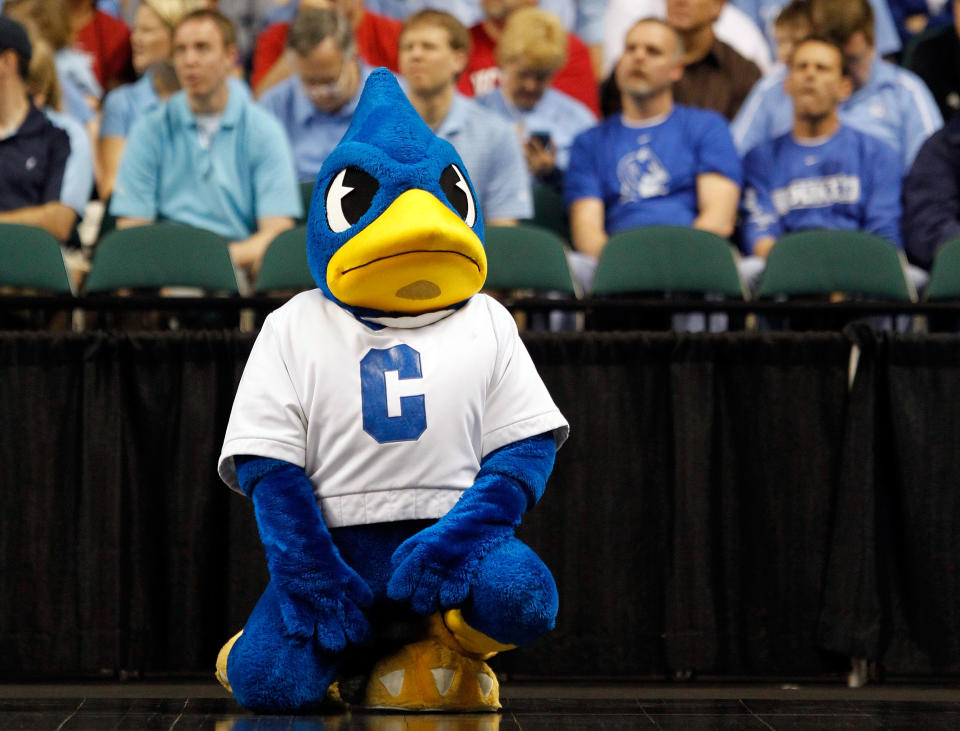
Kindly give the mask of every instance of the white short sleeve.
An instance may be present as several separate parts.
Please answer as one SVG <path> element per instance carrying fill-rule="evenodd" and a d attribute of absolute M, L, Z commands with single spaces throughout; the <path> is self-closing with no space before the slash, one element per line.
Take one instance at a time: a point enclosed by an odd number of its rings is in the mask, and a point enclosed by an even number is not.
<path fill-rule="evenodd" d="M 482 456 L 510 443 L 539 434 L 552 431 L 558 449 L 569 434 L 569 425 L 554 403 L 519 335 L 516 325 L 508 311 L 491 300 L 491 316 L 498 343 L 498 356 L 485 407 L 482 442 Z"/>
<path fill-rule="evenodd" d="M 269 316 L 253 346 L 242 377 L 233 405 L 218 466 L 219 475 L 232 489 L 240 491 L 233 460 L 234 456 L 247 454 L 283 460 L 303 468 L 305 464 L 306 419 L 285 362 L 279 338 Z"/>

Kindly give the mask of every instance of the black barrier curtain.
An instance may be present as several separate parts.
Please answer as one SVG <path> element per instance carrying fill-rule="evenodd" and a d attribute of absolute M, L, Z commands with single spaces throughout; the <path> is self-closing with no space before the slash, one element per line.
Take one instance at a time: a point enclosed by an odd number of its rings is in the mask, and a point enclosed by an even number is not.
<path fill-rule="evenodd" d="M 538 644 L 496 657 L 497 669 L 518 676 L 646 677 L 679 671 L 760 676 L 804 676 L 841 672 L 850 654 L 878 659 L 900 673 L 942 671 L 958 664 L 955 479 L 960 438 L 951 409 L 960 388 L 960 338 L 903 338 L 853 331 L 842 334 L 754 334 L 592 333 L 526 336 L 525 341 L 548 387 L 573 427 L 542 501 L 527 517 L 519 533 L 552 567 L 562 596 L 557 629 Z M 250 503 L 220 484 L 215 467 L 231 402 L 254 336 L 233 332 L 54 335 L 8 333 L 0 336 L 0 676 L 7 679 L 80 676 L 119 672 L 208 674 L 221 643 L 240 628 L 267 581 Z M 857 381 L 847 389 L 851 343 L 861 355 Z"/>
<path fill-rule="evenodd" d="M 234 611 L 232 586 L 244 589 L 247 574 L 259 581 L 265 574 L 262 557 L 246 555 L 248 526 L 234 514 L 243 509 L 217 479 L 215 466 L 223 431 L 251 338 L 228 333 L 179 335 L 166 333 L 141 336 L 101 335 L 48 337 L 13 333 L 0 338 L 0 402 L 4 427 L 0 440 L 0 510 L 0 672 L 7 677 L 194 670 L 207 667 L 228 625 L 243 622 Z M 235 581 L 236 571 L 244 571 L 244 580 Z"/>
<path fill-rule="evenodd" d="M 839 335 L 779 336 L 680 336 L 673 334 L 597 334 L 566 338 L 527 338 L 528 349 L 572 429 L 541 504 L 528 516 L 521 533 L 556 572 L 562 600 L 557 630 L 544 642 L 497 658 L 498 668 L 521 674 L 649 675 L 686 670 L 715 673 L 798 674 L 834 672 L 845 660 L 818 650 L 816 634 L 846 401 L 849 342 Z"/>
<path fill-rule="evenodd" d="M 822 645 L 849 655 L 875 660 L 890 674 L 960 673 L 960 397 L 960 342 L 955 335 L 895 336 L 858 326 L 847 331 L 860 352 L 857 376 L 851 396 L 851 408 L 838 501 L 836 523 L 820 640 Z"/>

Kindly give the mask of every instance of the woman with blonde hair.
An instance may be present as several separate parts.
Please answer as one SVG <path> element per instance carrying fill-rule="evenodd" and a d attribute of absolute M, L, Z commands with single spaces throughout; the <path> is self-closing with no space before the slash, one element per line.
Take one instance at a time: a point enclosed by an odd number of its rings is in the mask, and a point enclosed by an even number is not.
<path fill-rule="evenodd" d="M 597 122 L 593 112 L 578 100 L 551 86 L 553 78 L 566 62 L 568 47 L 567 33 L 559 17 L 549 12 L 531 6 L 512 11 L 505 24 L 496 51 L 500 74 L 500 86 L 476 99 L 479 103 L 513 123 L 522 143 L 528 169 L 535 179 L 541 183 L 559 190 L 569 158 L 569 149 L 575 136 Z"/>
<path fill-rule="evenodd" d="M 21 23 L 27 30 L 32 42 L 42 41 L 52 49 L 61 93 L 61 100 L 65 111 L 84 125 L 93 125 L 103 91 L 92 67 L 91 58 L 71 46 L 73 38 L 66 0 L 4 0 L 3 14 Z"/>
<path fill-rule="evenodd" d="M 171 64 L 173 30 L 182 17 L 202 4 L 200 0 L 140 0 L 131 34 L 132 63 L 140 78 L 137 82 L 119 87 L 108 94 L 104 101 L 98 141 L 98 188 L 101 199 L 106 199 L 112 191 L 126 139 L 133 124 L 140 116 L 160 106 L 179 86 Z"/>

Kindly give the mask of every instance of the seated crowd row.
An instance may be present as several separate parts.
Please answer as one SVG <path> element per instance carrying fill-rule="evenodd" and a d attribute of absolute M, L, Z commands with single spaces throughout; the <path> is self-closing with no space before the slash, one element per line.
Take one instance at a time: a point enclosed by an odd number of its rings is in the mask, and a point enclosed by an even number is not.
<path fill-rule="evenodd" d="M 365 79 L 376 64 L 394 70 L 415 109 L 435 132 L 456 146 L 473 180 L 486 223 L 503 226 L 534 217 L 531 180 L 562 192 L 571 224 L 571 266 L 584 291 L 589 291 L 597 259 L 610 235 L 632 227 L 661 224 L 694 226 L 733 240 L 744 254 L 740 269 L 751 286 L 759 279 L 766 256 L 782 234 L 810 228 L 853 229 L 879 234 L 907 252 L 913 281 L 921 286 L 938 246 L 960 232 L 960 117 L 951 117 L 960 97 L 927 81 L 878 56 L 876 0 L 793 0 L 780 8 L 775 23 L 778 63 L 748 58 L 720 39 L 731 5 L 720 0 L 605 3 L 605 20 L 616 19 L 620 38 L 597 55 L 534 0 L 483 0 L 484 19 L 469 30 L 450 13 L 427 9 L 399 21 L 368 12 L 360 0 L 302 0 L 289 19 L 271 25 L 258 36 L 249 87 L 238 64 L 236 28 L 230 19 L 200 0 L 139 0 L 129 56 L 141 79 L 110 91 L 93 121 L 67 112 L 77 94 L 89 109 L 90 95 L 63 66 L 63 43 L 51 42 L 51 5 L 40 0 L 6 0 L 0 31 L 0 220 L 44 227 L 66 242 L 95 189 L 119 228 L 172 219 L 224 236 L 237 269 L 253 278 L 270 241 L 304 215 L 297 183 L 311 181 L 349 124 Z M 957 33 L 948 29 L 956 48 L 952 66 L 960 59 Z M 933 58 L 920 43 L 915 57 Z"/>

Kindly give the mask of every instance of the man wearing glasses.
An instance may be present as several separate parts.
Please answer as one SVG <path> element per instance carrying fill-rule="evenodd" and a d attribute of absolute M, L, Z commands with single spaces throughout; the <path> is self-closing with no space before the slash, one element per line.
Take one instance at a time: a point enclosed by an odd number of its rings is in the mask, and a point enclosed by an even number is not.
<path fill-rule="evenodd" d="M 291 25 L 287 38 L 287 60 L 295 74 L 267 90 L 260 99 L 260 104 L 279 119 L 291 141 L 298 178 L 302 182 L 314 180 L 325 158 L 338 143 L 350 124 L 362 88 L 370 69 L 358 61 L 353 31 L 346 15 L 331 9 L 311 9 L 301 11 Z"/>

